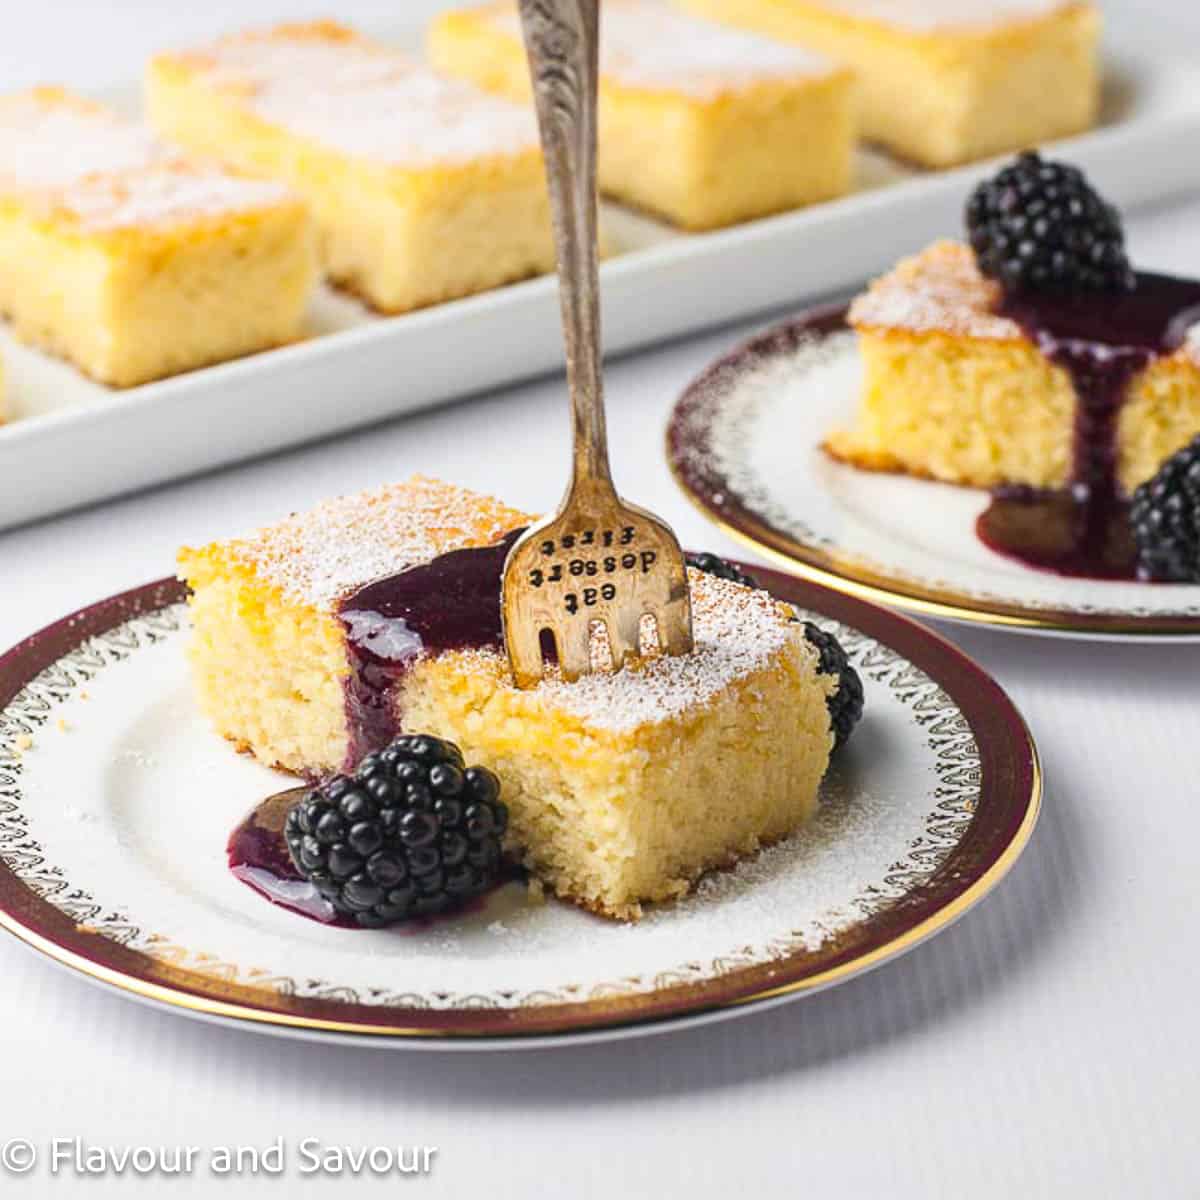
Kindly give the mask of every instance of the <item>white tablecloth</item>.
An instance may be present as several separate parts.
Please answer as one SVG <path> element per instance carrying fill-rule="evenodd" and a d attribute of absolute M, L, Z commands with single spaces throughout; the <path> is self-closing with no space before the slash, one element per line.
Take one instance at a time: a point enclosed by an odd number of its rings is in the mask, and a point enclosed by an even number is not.
<path fill-rule="evenodd" d="M 944 627 L 1005 684 L 1030 721 L 1044 753 L 1049 786 L 1044 817 L 1027 854 L 996 894 L 945 935 L 869 977 L 774 1011 L 678 1034 L 610 1046 L 509 1055 L 402 1054 L 307 1045 L 214 1028 L 135 1005 L 65 974 L 6 937 L 0 939 L 0 1140 L 80 1136 L 97 1145 L 258 1143 L 316 1137 L 327 1143 L 431 1143 L 440 1147 L 432 1175 L 403 1186 L 437 1196 L 704 1197 L 769 1194 L 912 1197 L 1196 1196 L 1200 970 L 1195 929 L 1200 828 L 1200 649 L 1045 641 Z M 444 476 L 538 509 L 557 500 L 566 445 L 565 393 L 560 379 L 531 384 L 316 446 L 1 535 L 0 643 L 7 645 L 69 610 L 170 570 L 175 546 L 243 529 L 326 496 L 423 471 Z M 5 87 L 59 77 L 94 85 L 133 74 L 147 50 L 242 22 L 335 9 L 349 18 L 394 20 L 431 5 L 214 0 L 198 5 L 49 0 L 6 5 L 0 71 Z M 613 363 L 607 378 L 616 472 L 627 493 L 672 520 L 689 546 L 735 551 L 688 507 L 668 477 L 660 449 L 663 420 L 682 385 L 747 327 L 683 342 Z M 1135 214 L 1129 232 L 1139 263 L 1200 274 L 1200 197 Z M 1183 0 L 1129 3 L 1112 14 L 1119 35 L 1182 48 L 1200 29 Z M 37 1169 L 14 1195 L 74 1195 L 86 1182 Z M 282 1196 L 290 1184 L 262 1176 L 225 1186 Z M 161 1194 L 205 1194 L 217 1181 L 202 1172 Z M 96 1195 L 133 1187 L 131 1180 L 91 1181 Z M 324 1176 L 309 1186 L 330 1189 L 345 1182 Z"/>

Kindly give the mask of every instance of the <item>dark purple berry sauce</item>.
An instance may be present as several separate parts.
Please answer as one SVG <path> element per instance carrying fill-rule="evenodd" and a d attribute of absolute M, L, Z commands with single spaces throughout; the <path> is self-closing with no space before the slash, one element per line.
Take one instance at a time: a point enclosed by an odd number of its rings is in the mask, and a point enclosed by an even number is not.
<path fill-rule="evenodd" d="M 1036 568 L 1070 576 L 1093 579 L 1136 579 L 1136 553 L 1128 519 L 1128 507 L 1117 482 L 1117 426 L 1132 380 L 1156 358 L 1178 350 L 1192 324 L 1200 320 L 1200 282 L 1153 274 L 1138 274 L 1136 287 L 1128 292 L 1060 296 L 1024 294 L 1007 298 L 999 312 L 1017 323 L 1046 357 L 1069 373 L 1077 398 L 1071 486 L 1066 492 L 1042 492 L 1026 488 L 1000 488 L 977 524 L 977 535 L 991 549 Z"/>
<path fill-rule="evenodd" d="M 290 858 L 283 831 L 287 812 L 305 793 L 304 787 L 271 796 L 256 808 L 234 829 L 227 842 L 227 859 L 230 870 L 235 877 L 274 904 L 311 919 L 325 924 L 357 928 L 353 920 L 336 912 L 331 904 L 300 873 Z"/>
<path fill-rule="evenodd" d="M 350 740 L 344 769 L 351 772 L 366 754 L 387 746 L 402 730 L 395 694 L 412 664 L 420 654 L 502 645 L 500 594 L 503 568 L 509 549 L 522 531 L 518 529 L 493 546 L 457 550 L 367 585 L 343 598 L 337 611 L 345 629 L 350 670 L 343 687 Z M 229 867 L 235 877 L 276 905 L 324 924 L 358 929 L 353 919 L 342 915 L 302 876 L 290 858 L 283 831 L 287 810 L 304 794 L 302 788 L 270 797 L 251 812 L 229 837 L 227 851 Z M 502 867 L 496 888 L 521 876 L 516 867 Z M 438 918 L 427 917 L 405 923 L 407 928 L 420 927 Z M 481 909 L 485 897 L 468 902 L 467 911 Z"/>
<path fill-rule="evenodd" d="M 284 836 L 284 824 L 288 810 L 305 794 L 306 788 L 297 788 L 270 797 L 256 808 L 234 829 L 227 842 L 227 859 L 230 871 L 237 879 L 273 904 L 321 924 L 356 930 L 361 928 L 351 917 L 341 914 L 304 878 L 291 860 Z M 463 914 L 482 911 L 491 895 L 509 883 L 523 881 L 526 873 L 516 865 L 505 859 L 490 890 L 447 913 L 410 919 L 392 930 L 416 932 L 446 920 L 461 919 Z"/>
<path fill-rule="evenodd" d="M 344 769 L 351 770 L 368 753 L 382 748 L 401 732 L 395 694 L 417 656 L 470 648 L 503 646 L 500 598 L 502 573 L 508 551 L 522 531 L 516 530 L 494 546 L 456 550 L 361 588 L 339 602 L 339 615 L 346 631 L 350 670 L 343 687 L 350 740 Z"/>

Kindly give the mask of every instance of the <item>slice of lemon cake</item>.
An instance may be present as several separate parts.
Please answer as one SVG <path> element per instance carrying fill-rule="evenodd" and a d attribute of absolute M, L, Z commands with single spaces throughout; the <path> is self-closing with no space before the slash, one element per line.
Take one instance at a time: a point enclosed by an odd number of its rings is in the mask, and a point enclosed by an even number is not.
<path fill-rule="evenodd" d="M 865 372 L 864 388 L 855 428 L 831 434 L 826 446 L 835 456 L 867 468 L 898 471 L 980 487 L 1019 484 L 1058 491 L 1115 467 L 1115 482 L 1126 496 L 1155 473 L 1163 461 L 1200 432 L 1200 345 L 1170 328 L 1176 317 L 1200 319 L 1200 283 L 1141 273 L 1129 292 L 1078 297 L 1006 299 L 1001 283 L 982 275 L 970 246 L 941 241 L 886 274 L 852 305 L 848 319 L 858 332 Z"/>
<path fill-rule="evenodd" d="M 309 200 L 318 223 L 326 271 L 331 279 L 382 311 L 400 312 L 474 293 L 554 269 L 554 252 L 538 135 L 532 112 L 434 72 L 333 23 L 323 22 L 232 36 L 193 51 L 161 54 L 151 61 L 146 76 L 146 104 L 152 122 L 164 136 L 243 171 L 287 182 Z"/>
<path fill-rule="evenodd" d="M 854 136 L 850 73 L 798 48 L 694 18 L 651 0 L 606 0 L 601 13 L 598 174 L 600 188 L 610 196 L 658 214 L 688 229 L 720 226 L 838 196 L 850 189 Z M 530 86 L 518 14 L 511 3 L 443 13 L 431 26 L 428 43 L 431 60 L 440 68 L 510 97 L 528 99 Z"/>
<path fill-rule="evenodd" d="M 185 161 L 141 129 L 98 106 L 56 88 L 41 88 L 0 99 L 0 306 L 20 338 L 68 358 L 94 378 L 114 386 L 130 386 L 291 341 L 298 335 L 316 273 L 310 221 L 301 201 L 279 185 L 242 179 Z"/>
<path fill-rule="evenodd" d="M 1087 130 L 1097 119 L 1100 92 L 1097 46 L 1101 20 L 1095 4 L 1070 0 L 680 0 L 689 11 L 789 40 L 851 66 L 858 76 L 859 116 L 863 136 L 916 163 L 941 168 Z"/>
<path fill-rule="evenodd" d="M 500 577 L 508 547 L 531 518 L 490 498 L 419 477 L 403 484 L 336 500 L 242 539 L 180 552 L 181 573 L 192 588 L 192 661 L 200 702 L 220 733 L 264 761 L 312 777 L 335 771 L 386 744 L 401 730 L 431 734 L 457 743 L 468 760 L 497 773 L 510 814 L 509 847 L 558 894 L 611 917 L 636 918 L 642 903 L 679 896 L 704 869 L 726 864 L 798 828 L 812 811 L 833 743 L 827 699 L 837 686 L 789 610 L 762 591 L 690 571 L 696 646 L 690 656 L 653 658 L 619 672 L 563 682 L 553 669 L 539 686 L 519 691 L 512 682 L 501 638 Z"/>

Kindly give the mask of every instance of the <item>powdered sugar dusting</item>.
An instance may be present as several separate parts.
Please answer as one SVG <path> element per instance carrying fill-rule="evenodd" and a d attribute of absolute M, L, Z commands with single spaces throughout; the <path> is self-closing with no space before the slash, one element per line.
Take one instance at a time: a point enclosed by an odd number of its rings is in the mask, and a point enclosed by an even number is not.
<path fill-rule="evenodd" d="M 928 885 L 939 873 L 968 882 L 979 874 L 978 856 L 949 859 L 970 829 L 995 829 L 1007 793 L 986 785 L 1014 754 L 993 738 L 985 760 L 960 709 L 919 666 L 859 631 L 833 626 L 871 690 L 867 719 L 821 783 L 821 807 L 802 832 L 728 872 L 714 873 L 678 903 L 652 907 L 637 926 L 601 921 L 565 903 L 527 904 L 518 885 L 492 892 L 482 909 L 425 928 L 350 936 L 314 925 L 298 937 L 295 921 L 231 890 L 219 847 L 245 811 L 280 781 L 249 757 L 230 753 L 191 702 L 182 643 L 187 636 L 184 607 L 175 605 L 125 622 L 50 667 L 10 703 L 0 724 L 0 762 L 9 758 L 15 732 L 28 727 L 41 735 L 63 712 L 84 732 L 68 754 L 28 754 L 7 793 L 24 836 L 38 847 L 13 865 L 20 879 L 94 934 L 98 949 L 114 941 L 211 978 L 216 963 L 221 983 L 274 988 L 288 998 L 340 996 L 348 1005 L 515 1010 L 657 992 L 716 979 L 816 951 L 831 959 L 864 933 L 863 921 L 896 920 L 907 930 L 932 912 Z M 189 886 L 177 888 L 146 867 L 148 854 L 185 872 Z M 94 694 L 90 705 L 75 701 L 82 680 Z M 148 716 L 130 725 L 131 705 Z"/>
<path fill-rule="evenodd" d="M 416 477 L 407 482 L 325 502 L 246 538 L 209 548 L 230 561 L 252 568 L 260 579 L 279 587 L 291 601 L 330 610 L 343 596 L 367 584 L 461 548 L 492 545 L 535 518 L 490 498 L 438 480 Z M 787 613 L 768 593 L 750 589 L 689 569 L 695 640 L 695 651 L 685 656 L 652 658 L 636 669 L 590 675 L 568 684 L 552 671 L 529 696 L 599 727 L 620 732 L 676 716 L 717 696 L 731 683 L 767 666 L 797 632 Z M 474 652 L 503 674 L 507 666 L 495 650 L 484 649 Z"/>
<path fill-rule="evenodd" d="M 272 207 L 289 201 L 290 195 L 284 187 L 264 181 L 252 181 L 209 171 L 180 169 L 159 170 L 114 180 L 95 179 L 83 181 L 69 192 L 69 206 L 87 229 L 139 227 Z"/>
<path fill-rule="evenodd" d="M 823 7 L 849 16 L 923 33 L 953 29 L 988 29 L 1019 21 L 1041 17 L 1073 5 L 1072 0 L 822 0 Z"/>
<path fill-rule="evenodd" d="M 416 477 L 406 482 L 324 502 L 306 513 L 296 514 L 245 539 L 216 547 L 230 560 L 252 568 L 261 580 L 278 586 L 291 601 L 330 610 L 339 598 L 363 586 L 459 548 L 494 545 L 510 532 L 529 523 L 532 518 L 493 499 L 438 480 Z"/>
<path fill-rule="evenodd" d="M 399 166 L 415 166 L 529 152 L 539 144 L 533 113 L 521 106 L 487 94 L 469 84 L 436 74 L 433 70 L 327 23 L 229 38 L 178 59 L 215 88 L 236 96 L 259 117 L 292 133 L 349 155 Z"/>
<path fill-rule="evenodd" d="M 141 127 L 120 120 L 100 108 L 72 101 L 55 90 L 45 89 L 18 95 L 0 103 L 0 179 L 13 189 L 59 189 L 89 176 L 137 170 L 169 159 L 168 152 Z"/>
<path fill-rule="evenodd" d="M 591 726 L 621 733 L 676 717 L 703 705 L 726 690 L 732 683 L 766 667 L 791 639 L 800 636 L 786 613 L 770 595 L 689 569 L 695 648 L 689 655 L 655 657 L 636 669 L 588 675 L 569 683 L 551 675 L 534 691 L 548 705 L 586 721 Z"/>
<path fill-rule="evenodd" d="M 881 330 L 898 329 L 920 333 L 938 332 L 989 340 L 1023 340 L 1024 334 L 1014 321 L 994 314 L 1002 295 L 1000 285 L 981 274 L 969 246 L 942 240 L 918 255 L 901 261 L 891 272 L 874 282 L 851 306 L 847 320 L 855 327 Z"/>
<path fill-rule="evenodd" d="M 704 98 L 771 79 L 799 78 L 829 74 L 834 68 L 829 62 L 797 46 L 683 14 L 656 0 L 606 0 L 601 13 L 601 69 L 604 76 L 629 86 L 650 89 L 668 89 Z M 506 7 L 497 11 L 491 20 L 514 38 L 522 35 L 517 13 Z"/>
<path fill-rule="evenodd" d="M 892 823 L 899 808 L 896 797 L 865 793 L 849 798 L 839 779 L 833 777 L 822 784 L 822 802 L 809 823 L 792 836 L 738 862 L 733 868 L 704 875 L 689 898 L 674 908 L 651 905 L 642 921 L 650 928 L 680 921 L 681 910 L 688 921 L 702 921 L 736 906 L 748 915 L 755 914 L 765 930 L 779 921 L 780 886 L 785 880 L 793 913 L 805 913 L 805 920 L 788 930 L 787 949 L 814 952 L 861 917 L 851 898 L 870 889 L 870 880 L 885 872 L 896 847 Z"/>
<path fill-rule="evenodd" d="M 53 89 L 38 89 L 0 104 L 0 189 L 31 196 L 44 205 L 69 211 L 85 230 L 100 230 L 152 225 L 275 205 L 287 200 L 288 192 L 277 184 L 246 180 L 191 166 L 137 125 L 120 119 L 103 109 Z"/>
<path fill-rule="evenodd" d="M 1181 348 L 1182 352 L 1193 362 L 1200 366 L 1200 321 L 1190 327 Z"/>
<path fill-rule="evenodd" d="M 737 681 L 769 667 L 788 643 L 797 639 L 807 646 L 789 608 L 780 604 L 765 591 L 749 589 L 690 568 L 688 572 L 693 614 L 694 650 L 685 656 L 658 656 L 614 673 L 599 671 L 568 683 L 550 666 L 543 681 L 524 693 L 530 704 L 574 716 L 592 728 L 623 734 L 645 725 L 669 720 L 703 707 Z M 512 686 L 505 657 L 495 649 L 485 647 L 467 653 L 485 670 Z M 593 663 L 604 658 L 601 632 L 593 631 Z"/>

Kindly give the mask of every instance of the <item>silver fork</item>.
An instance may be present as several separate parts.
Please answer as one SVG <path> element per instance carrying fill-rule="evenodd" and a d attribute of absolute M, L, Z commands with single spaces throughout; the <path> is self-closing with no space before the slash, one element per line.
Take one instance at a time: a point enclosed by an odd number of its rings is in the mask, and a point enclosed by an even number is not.
<path fill-rule="evenodd" d="M 519 0 L 551 199 L 573 429 L 573 474 L 564 499 L 555 516 L 530 528 L 508 553 L 503 580 L 503 618 L 507 650 L 517 686 L 530 687 L 544 676 L 543 635 L 551 637 L 562 674 L 568 681 L 605 666 L 618 671 L 628 659 L 657 649 L 670 654 L 686 654 L 693 646 L 690 602 L 684 557 L 671 528 L 649 512 L 620 500 L 611 479 L 602 388 L 597 251 L 596 137 L 599 21 L 598 0 Z M 593 630 L 601 625 L 607 633 L 608 654 L 593 655 Z M 643 637 L 647 618 L 655 625 L 654 647 Z"/>

